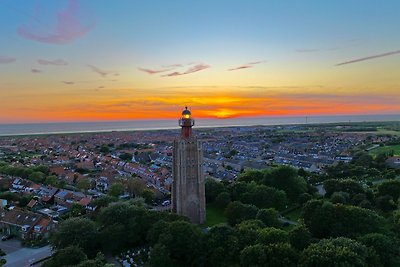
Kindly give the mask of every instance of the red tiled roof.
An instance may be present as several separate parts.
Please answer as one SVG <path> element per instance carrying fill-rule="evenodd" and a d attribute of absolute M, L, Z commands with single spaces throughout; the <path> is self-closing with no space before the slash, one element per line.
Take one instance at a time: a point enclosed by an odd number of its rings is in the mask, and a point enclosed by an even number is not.
<path fill-rule="evenodd" d="M 31 199 L 29 203 L 27 205 L 28 208 L 33 208 L 37 202 L 37 200 L 33 199 Z"/>

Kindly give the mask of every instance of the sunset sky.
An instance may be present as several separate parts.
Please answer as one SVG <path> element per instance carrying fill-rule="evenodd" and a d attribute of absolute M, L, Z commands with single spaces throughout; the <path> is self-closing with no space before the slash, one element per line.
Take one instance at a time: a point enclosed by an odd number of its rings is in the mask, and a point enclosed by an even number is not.
<path fill-rule="evenodd" d="M 400 1 L 351 0 L 323 1 L 211 0 L 207 1 L 149 0 L 144 1 L 114 0 L 79 1 L 75 0 L 0 0 L 0 123 L 150 119 L 176 118 L 183 106 L 188 104 L 197 118 L 223 118 L 236 117 L 356 114 L 400 114 Z"/>

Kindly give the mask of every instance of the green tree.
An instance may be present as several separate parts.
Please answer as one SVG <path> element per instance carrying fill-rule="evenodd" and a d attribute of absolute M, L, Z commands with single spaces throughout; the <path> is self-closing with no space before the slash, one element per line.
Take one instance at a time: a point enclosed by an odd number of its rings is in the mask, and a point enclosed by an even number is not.
<path fill-rule="evenodd" d="M 127 190 L 131 197 L 137 196 L 141 196 L 144 189 L 146 188 L 145 183 L 143 180 L 137 177 L 133 177 L 127 181 Z"/>
<path fill-rule="evenodd" d="M 110 148 L 106 145 L 102 145 L 99 151 L 101 153 L 106 154 L 110 153 Z"/>
<path fill-rule="evenodd" d="M 212 203 L 215 199 L 224 189 L 224 187 L 222 183 L 215 180 L 211 178 L 207 178 L 205 182 L 205 190 L 206 202 L 208 203 Z"/>
<path fill-rule="evenodd" d="M 215 206 L 216 206 L 224 210 L 231 201 L 230 194 L 227 192 L 222 192 L 215 198 L 214 202 Z"/>
<path fill-rule="evenodd" d="M 385 267 L 394 266 L 400 266 L 400 257 L 399 246 L 400 244 L 398 240 L 392 237 L 377 233 L 370 233 L 359 238 L 358 241 L 368 247 L 373 249 L 379 258 L 379 262 Z"/>
<path fill-rule="evenodd" d="M 155 194 L 153 190 L 148 189 L 144 189 L 142 192 L 141 196 L 144 198 L 146 204 L 152 204 L 154 202 L 155 198 Z"/>
<path fill-rule="evenodd" d="M 234 228 L 236 236 L 238 239 L 238 244 L 239 250 L 241 250 L 247 246 L 254 245 L 255 245 L 259 235 L 259 231 L 266 226 L 261 221 L 257 220 L 246 220 L 235 226 Z"/>
<path fill-rule="evenodd" d="M 85 218 L 71 218 L 66 220 L 61 223 L 58 229 L 53 235 L 50 241 L 53 246 L 58 250 L 72 246 L 77 246 L 81 247 L 86 254 L 90 256 L 94 256 L 97 252 L 98 236 L 98 232 L 94 223 L 94 222 L 89 219 Z"/>
<path fill-rule="evenodd" d="M 120 183 L 116 183 L 112 184 L 109 188 L 108 193 L 110 196 L 117 197 L 123 194 L 125 190 L 124 185 Z"/>
<path fill-rule="evenodd" d="M 32 173 L 29 178 L 33 181 L 37 183 L 42 183 L 45 179 L 45 174 L 39 171 L 36 171 Z"/>
<path fill-rule="evenodd" d="M 400 195 L 400 181 L 396 180 L 388 180 L 390 181 L 385 181 L 382 183 L 378 185 L 378 195 L 381 196 L 389 195 L 392 196 L 393 200 L 397 201 L 399 199 Z"/>
<path fill-rule="evenodd" d="M 302 215 L 305 224 L 313 235 L 320 238 L 346 236 L 347 237 L 354 237 L 372 232 L 378 232 L 383 233 L 387 231 L 384 218 L 380 216 L 374 211 L 358 207 L 348 205 L 334 204 L 320 200 L 311 200 L 304 206 Z"/>
<path fill-rule="evenodd" d="M 301 251 L 309 245 L 311 241 L 311 234 L 307 227 L 304 225 L 299 225 L 289 231 L 289 239 L 291 246 Z"/>
<path fill-rule="evenodd" d="M 44 184 L 53 186 L 57 186 L 58 182 L 57 177 L 54 175 L 50 175 L 48 176 L 47 176 L 44 182 Z"/>
<path fill-rule="evenodd" d="M 324 181 L 324 188 L 326 191 L 326 196 L 329 197 L 335 192 L 343 192 L 348 193 L 350 197 L 356 194 L 365 193 L 363 188 L 361 184 L 358 182 L 352 179 L 339 180 L 337 179 L 329 179 Z"/>
<path fill-rule="evenodd" d="M 129 162 L 132 160 L 133 155 L 130 153 L 122 153 L 119 157 L 120 159 L 124 161 Z"/>
<path fill-rule="evenodd" d="M 86 191 L 91 188 L 91 183 L 89 179 L 87 178 L 83 178 L 85 179 L 80 179 L 77 183 L 76 185 L 77 189 L 81 190 L 82 191 Z"/>
<path fill-rule="evenodd" d="M 214 266 L 225 267 L 234 266 L 238 260 L 238 252 L 239 254 L 238 245 L 238 238 L 235 236 L 234 229 L 227 225 L 221 224 L 222 225 L 217 225 L 211 228 L 206 237 L 207 251 L 207 261 L 206 266 Z"/>
<path fill-rule="evenodd" d="M 73 203 L 69 209 L 68 212 L 62 215 L 62 219 L 64 219 L 72 217 L 78 217 L 86 213 L 85 207 L 78 203 Z"/>
<path fill-rule="evenodd" d="M 283 190 L 291 201 L 296 202 L 299 196 L 307 191 L 307 184 L 303 177 L 297 175 L 297 170 L 292 167 L 286 166 L 280 166 L 280 167 L 273 169 L 270 173 L 266 173 L 264 180 L 264 184 L 272 186 L 279 189 Z"/>
<path fill-rule="evenodd" d="M 246 170 L 246 171 L 242 173 L 238 176 L 237 181 L 242 182 L 249 183 L 253 181 L 257 183 L 257 184 L 261 184 L 263 182 L 264 178 L 264 173 L 263 171 L 255 170 Z"/>
<path fill-rule="evenodd" d="M 394 201 L 393 200 L 392 196 L 388 195 L 383 195 L 385 196 L 380 196 L 375 199 L 375 207 L 385 212 L 387 212 L 392 211 L 396 209 L 396 205 Z"/>
<path fill-rule="evenodd" d="M 335 204 L 338 203 L 345 204 L 349 202 L 349 194 L 345 192 L 335 192 L 331 195 L 330 200 L 331 202 Z"/>
<path fill-rule="evenodd" d="M 285 243 L 289 242 L 288 234 L 285 230 L 278 229 L 271 227 L 267 227 L 269 228 L 265 228 L 258 231 L 258 236 L 257 243 L 260 243 L 266 245 L 277 243 Z"/>
<path fill-rule="evenodd" d="M 274 267 L 279 267 L 283 266 L 292 267 L 299 266 L 297 265 L 298 259 L 298 253 L 287 243 L 275 243 L 273 244 L 267 245 L 265 248 L 265 252 L 266 258 L 264 263 L 265 265 L 263 266 Z"/>
<path fill-rule="evenodd" d="M 258 267 L 265 266 L 264 264 L 266 257 L 264 246 L 260 244 L 255 244 L 257 245 L 248 246 L 241 251 L 240 256 L 240 260 L 241 266 L 246 267 Z"/>
<path fill-rule="evenodd" d="M 318 242 L 307 247 L 303 252 L 300 259 L 300 266 L 305 267 L 317 267 L 321 266 L 328 267 L 362 267 L 367 266 L 368 254 L 368 249 L 363 245 L 353 240 L 346 238 L 341 237 L 334 239 L 325 239 Z"/>
<path fill-rule="evenodd" d="M 240 257 L 241 266 L 248 267 L 278 267 L 285 266 L 292 267 L 297 266 L 298 256 L 296 251 L 287 243 L 278 243 L 274 244 L 268 245 L 267 246 L 259 244 L 249 246 L 242 250 Z"/>
<path fill-rule="evenodd" d="M 86 255 L 80 247 L 78 246 L 72 245 L 74 246 L 69 246 L 57 250 L 51 260 L 46 262 L 41 266 L 45 267 L 49 267 L 70 266 L 76 266 L 80 263 L 88 259 Z"/>
<path fill-rule="evenodd" d="M 239 223 L 245 220 L 253 219 L 255 218 L 257 213 L 257 209 L 255 206 L 251 205 L 244 204 L 238 201 L 234 201 L 229 204 L 225 210 L 225 215 L 227 218 L 227 220 L 230 225 L 234 225 Z"/>
<path fill-rule="evenodd" d="M 280 227 L 281 225 L 281 223 L 278 218 L 279 214 L 274 208 L 269 208 L 267 209 L 262 209 L 258 210 L 256 217 L 256 219 L 260 220 L 268 227 Z"/>
<path fill-rule="evenodd" d="M 119 200 L 115 197 L 109 195 L 105 195 L 95 199 L 91 202 L 92 204 L 92 205 L 98 208 L 107 207 L 110 203 L 118 201 Z"/>
<path fill-rule="evenodd" d="M 169 249 L 164 245 L 160 244 L 156 244 L 153 248 L 150 255 L 150 261 L 149 259 L 150 266 L 159 266 L 170 267 L 174 267 L 178 266 L 176 262 L 175 261 L 171 259 Z"/>
<path fill-rule="evenodd" d="M 81 262 L 76 266 L 79 267 L 115 267 L 115 265 L 111 263 L 107 263 L 107 262 L 104 255 L 100 252 L 99 252 L 94 259 L 89 259 Z"/>
<path fill-rule="evenodd" d="M 163 246 L 168 250 L 163 252 L 164 255 L 167 254 L 173 262 L 177 263 L 177 266 L 203 266 L 205 257 L 204 237 L 202 233 L 198 227 L 191 224 L 187 222 L 181 221 L 177 221 L 170 223 L 168 227 L 160 234 L 158 244 L 161 246 Z"/>
<path fill-rule="evenodd" d="M 256 206 L 259 208 L 274 208 L 278 210 L 281 210 L 285 208 L 287 201 L 285 192 L 281 190 L 278 190 L 274 188 L 263 185 L 249 184 L 247 188 L 247 191 L 240 196 L 240 201 L 247 204 L 251 204 Z"/>

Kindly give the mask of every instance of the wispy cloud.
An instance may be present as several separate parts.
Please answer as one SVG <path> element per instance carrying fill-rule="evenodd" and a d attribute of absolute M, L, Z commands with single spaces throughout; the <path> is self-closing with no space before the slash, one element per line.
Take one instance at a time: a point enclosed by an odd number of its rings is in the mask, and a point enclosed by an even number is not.
<path fill-rule="evenodd" d="M 0 56 L 0 64 L 7 64 L 12 63 L 16 61 L 16 58 L 12 57 L 8 57 Z"/>
<path fill-rule="evenodd" d="M 200 63 L 194 66 L 187 69 L 186 71 L 182 72 L 174 72 L 167 74 L 161 76 L 164 77 L 170 77 L 184 75 L 189 74 L 200 71 L 204 70 L 208 68 L 210 68 L 210 66 L 206 64 Z"/>
<path fill-rule="evenodd" d="M 37 69 L 33 68 L 31 69 L 31 73 L 38 74 L 38 73 L 42 73 L 42 70 Z"/>
<path fill-rule="evenodd" d="M 65 44 L 70 43 L 86 35 L 94 28 L 95 25 L 94 21 L 87 25 L 82 24 L 78 16 L 79 11 L 78 0 L 69 0 L 66 7 L 56 13 L 56 23 L 55 25 L 44 28 L 42 20 L 47 18 L 34 17 L 37 18 L 28 25 L 22 25 L 17 28 L 17 32 L 21 37 L 39 42 L 57 44 Z"/>
<path fill-rule="evenodd" d="M 38 64 L 45 65 L 63 66 L 69 65 L 67 64 L 69 63 L 65 61 L 60 59 L 52 60 L 39 59 L 37 60 Z"/>
<path fill-rule="evenodd" d="M 181 64 L 172 64 L 170 65 L 164 65 L 163 68 L 174 68 L 183 67 L 183 65 Z"/>
<path fill-rule="evenodd" d="M 240 70 L 243 69 L 251 68 L 254 66 L 250 65 L 243 65 L 233 68 L 228 69 L 228 71 Z"/>
<path fill-rule="evenodd" d="M 247 64 L 251 65 L 254 65 L 264 63 L 267 61 L 265 60 L 261 60 L 261 61 L 250 62 Z"/>
<path fill-rule="evenodd" d="M 87 65 L 92 71 L 98 74 L 102 77 L 106 77 L 108 75 L 119 76 L 119 73 L 112 71 L 110 71 L 104 70 L 92 65 Z"/>
<path fill-rule="evenodd" d="M 244 69 L 251 68 L 253 68 L 255 64 L 256 65 L 263 63 L 264 63 L 267 61 L 265 60 L 260 60 L 258 61 L 250 62 L 239 66 L 228 69 L 228 71 L 232 71 Z"/>
<path fill-rule="evenodd" d="M 345 65 L 359 62 L 373 59 L 383 57 L 399 54 L 400 54 L 400 50 L 395 50 L 397 51 L 393 51 L 381 54 L 374 55 L 366 57 L 356 59 L 339 63 L 335 65 L 338 66 Z"/>
<path fill-rule="evenodd" d="M 168 74 L 162 75 L 162 77 L 170 77 L 183 75 L 184 73 L 177 72 L 173 72 Z"/>
<path fill-rule="evenodd" d="M 155 74 L 161 73 L 164 72 L 172 70 L 170 69 L 172 68 L 162 69 L 150 69 L 140 68 L 139 66 L 138 70 L 145 72 L 152 75 Z"/>
<path fill-rule="evenodd" d="M 188 74 L 196 72 L 203 70 L 204 70 L 210 67 L 210 66 L 206 64 L 201 63 L 199 64 L 198 64 L 190 68 L 185 72 L 184 73 L 184 74 Z"/>
<path fill-rule="evenodd" d="M 63 83 L 67 85 L 72 85 L 76 83 L 72 81 L 71 81 L 60 81 Z"/>
<path fill-rule="evenodd" d="M 151 69 L 139 67 L 138 69 L 141 71 L 145 72 L 151 75 L 165 72 L 174 70 L 180 68 L 184 67 L 184 64 L 182 64 L 176 63 L 178 64 L 174 64 L 164 65 L 159 68 L 155 69 Z"/>

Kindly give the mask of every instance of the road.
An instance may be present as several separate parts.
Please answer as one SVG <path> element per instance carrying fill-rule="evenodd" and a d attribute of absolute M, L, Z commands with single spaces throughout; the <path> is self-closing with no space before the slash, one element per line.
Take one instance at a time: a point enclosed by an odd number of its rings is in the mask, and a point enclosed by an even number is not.
<path fill-rule="evenodd" d="M 30 264 L 36 261 L 49 256 L 53 254 L 52 253 L 50 246 L 44 246 L 46 247 L 36 248 L 22 248 L 11 253 L 6 255 L 5 258 L 8 262 L 3 266 L 6 267 L 20 266 L 21 267 L 30 266 Z"/>

